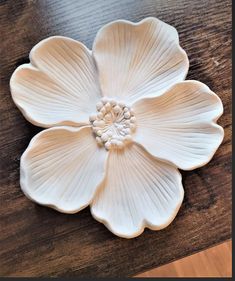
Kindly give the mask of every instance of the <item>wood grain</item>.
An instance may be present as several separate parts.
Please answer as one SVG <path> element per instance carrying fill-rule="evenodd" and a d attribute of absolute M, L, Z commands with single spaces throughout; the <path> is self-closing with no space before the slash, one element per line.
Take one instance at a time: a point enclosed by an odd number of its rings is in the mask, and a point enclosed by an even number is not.
<path fill-rule="evenodd" d="M 184 0 L 180 1 L 168 0 L 117 0 L 79 1 L 39 0 L 0 1 L 0 21 L 1 31 L 0 54 L 0 214 L 0 276 L 83 276 L 110 277 L 131 276 L 196 252 L 221 242 L 231 237 L 231 62 L 231 1 L 205 0 Z M 64 215 L 45 207 L 39 206 L 28 200 L 19 189 L 19 159 L 31 139 L 40 129 L 28 123 L 14 105 L 9 92 L 9 79 L 16 66 L 28 61 L 28 55 L 31 48 L 42 39 L 52 35 L 65 35 L 81 41 L 91 48 L 97 30 L 107 22 L 120 18 L 137 21 L 149 16 L 155 16 L 176 27 L 179 33 L 181 44 L 189 56 L 190 68 L 187 79 L 195 79 L 205 83 L 220 96 L 224 105 L 224 114 L 218 122 L 225 128 L 225 137 L 222 145 L 208 165 L 194 171 L 183 173 L 183 179 L 185 190 L 185 199 L 178 215 L 172 224 L 165 229 L 157 232 L 147 230 L 138 238 L 127 240 L 116 237 L 103 226 L 92 218 L 88 208 L 75 215 Z"/>
<path fill-rule="evenodd" d="M 232 241 L 230 240 L 221 244 L 195 254 L 176 261 L 169 264 L 164 265 L 152 270 L 142 273 L 134 277 L 142 278 L 151 277 L 149 278 L 156 277 L 215 277 L 232 277 Z"/>

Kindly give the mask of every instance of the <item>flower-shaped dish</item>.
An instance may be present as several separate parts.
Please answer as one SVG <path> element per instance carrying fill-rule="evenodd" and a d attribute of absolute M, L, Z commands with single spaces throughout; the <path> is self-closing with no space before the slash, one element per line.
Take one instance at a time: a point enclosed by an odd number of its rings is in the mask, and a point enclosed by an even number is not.
<path fill-rule="evenodd" d="M 39 204 L 46 205 L 64 213 L 76 213 L 90 204 L 93 217 L 104 224 L 116 235 L 127 238 L 138 236 L 147 227 L 154 230 L 162 229 L 171 223 L 180 208 L 184 194 L 181 178 L 178 168 L 185 170 L 192 170 L 208 163 L 223 140 L 223 129 L 215 123 L 224 110 L 220 98 L 205 85 L 197 81 L 184 81 L 188 71 L 189 63 L 185 51 L 180 47 L 178 35 L 175 28 L 155 18 L 147 18 L 137 23 L 121 20 L 109 23 L 99 30 L 91 51 L 81 43 L 69 38 L 58 36 L 48 38 L 38 43 L 30 52 L 30 63 L 22 65 L 16 69 L 11 78 L 10 85 L 13 100 L 28 121 L 38 126 L 48 128 L 35 136 L 22 156 L 20 166 L 20 181 L 21 187 L 26 196 Z"/>

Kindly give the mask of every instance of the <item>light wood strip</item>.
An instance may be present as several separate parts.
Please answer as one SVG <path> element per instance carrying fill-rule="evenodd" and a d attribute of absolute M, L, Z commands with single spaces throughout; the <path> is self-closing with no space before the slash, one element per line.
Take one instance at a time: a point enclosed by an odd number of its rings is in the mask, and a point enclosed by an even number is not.
<path fill-rule="evenodd" d="M 219 245 L 200 252 L 190 256 L 160 267 L 143 273 L 136 276 L 137 277 L 232 277 L 232 239 Z"/>

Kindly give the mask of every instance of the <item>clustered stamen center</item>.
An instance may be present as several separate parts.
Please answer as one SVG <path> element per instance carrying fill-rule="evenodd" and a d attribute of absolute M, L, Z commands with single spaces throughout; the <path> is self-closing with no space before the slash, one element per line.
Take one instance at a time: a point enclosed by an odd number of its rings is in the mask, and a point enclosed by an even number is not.
<path fill-rule="evenodd" d="M 96 140 L 99 145 L 102 145 L 108 150 L 114 147 L 122 149 L 126 143 L 130 142 L 132 138 L 131 135 L 136 129 L 136 119 L 134 115 L 133 109 L 126 105 L 125 103 L 107 99 L 108 98 L 102 98 L 100 102 L 98 102 L 96 106 L 97 110 L 97 114 L 91 115 L 90 120 L 94 134 L 96 135 Z"/>

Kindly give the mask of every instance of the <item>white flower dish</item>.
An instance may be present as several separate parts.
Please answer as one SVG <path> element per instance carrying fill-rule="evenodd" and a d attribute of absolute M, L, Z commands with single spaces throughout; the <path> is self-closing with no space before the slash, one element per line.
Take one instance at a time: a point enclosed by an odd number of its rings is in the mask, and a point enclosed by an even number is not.
<path fill-rule="evenodd" d="M 91 51 L 80 42 L 66 37 L 54 36 L 41 41 L 30 51 L 30 63 L 19 66 L 14 72 L 10 81 L 10 87 L 13 100 L 26 119 L 33 124 L 47 129 L 35 135 L 20 159 L 20 184 L 23 192 L 30 199 L 39 204 L 48 206 L 61 212 L 73 214 L 89 206 L 93 217 L 104 225 L 117 236 L 131 238 L 140 235 L 146 227 L 156 231 L 168 226 L 176 216 L 184 197 L 181 175 L 178 169 L 191 170 L 202 166 L 208 163 L 223 140 L 224 133 L 223 128 L 216 123 L 223 112 L 221 99 L 203 83 L 192 80 L 185 80 L 189 66 L 187 54 L 180 46 L 178 34 L 175 28 L 155 18 L 146 18 L 137 23 L 121 20 L 109 23 L 98 31 Z"/>

